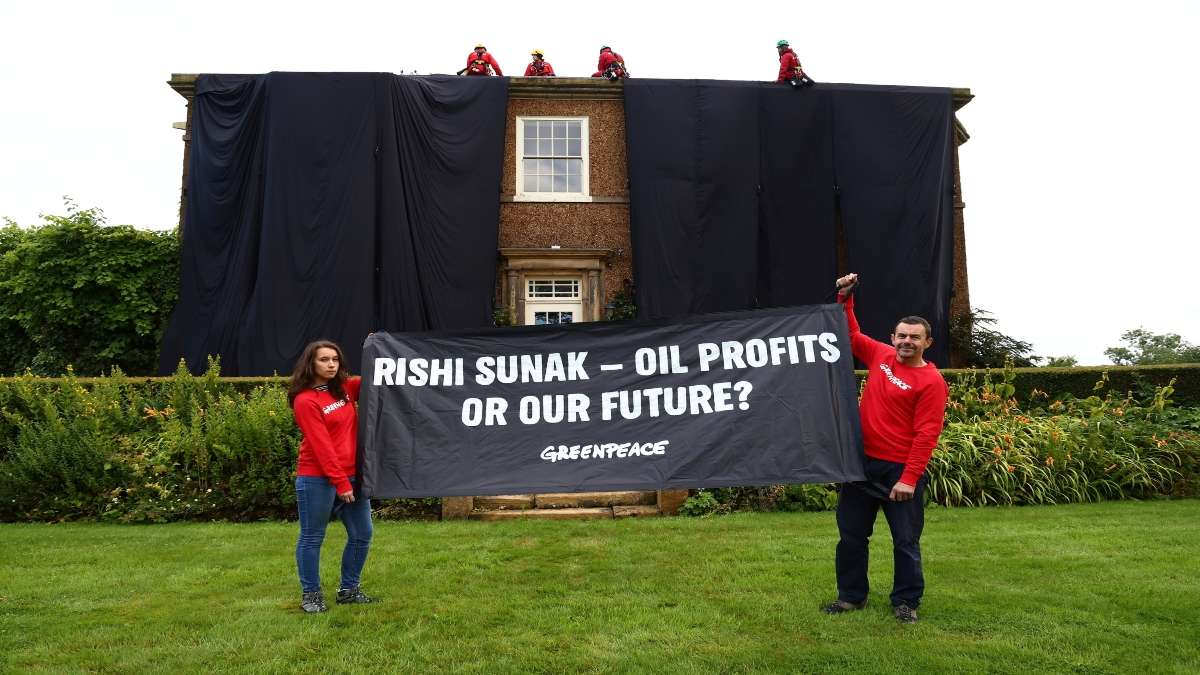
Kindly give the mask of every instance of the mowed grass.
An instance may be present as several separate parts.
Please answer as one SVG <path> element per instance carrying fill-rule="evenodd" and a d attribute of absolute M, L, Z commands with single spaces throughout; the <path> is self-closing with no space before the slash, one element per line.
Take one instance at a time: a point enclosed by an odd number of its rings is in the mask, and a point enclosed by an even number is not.
<path fill-rule="evenodd" d="M 1200 671 L 1200 500 L 1039 507 L 928 510 L 924 548 L 928 590 L 918 626 L 900 626 L 890 616 L 891 544 L 882 515 L 875 531 L 871 607 L 852 615 L 829 617 L 817 612 L 819 604 L 834 597 L 833 550 L 837 533 L 832 513 L 744 514 L 722 517 L 575 522 L 435 523 L 378 523 L 363 588 L 384 598 L 379 606 L 335 606 L 325 615 L 300 614 L 293 556 L 295 523 L 117 526 L 90 524 L 0 526 L 0 670 L 54 672 L 602 672 L 1195 672 Z M 343 532 L 335 523 L 326 542 L 323 570 L 327 593 L 335 584 Z"/>

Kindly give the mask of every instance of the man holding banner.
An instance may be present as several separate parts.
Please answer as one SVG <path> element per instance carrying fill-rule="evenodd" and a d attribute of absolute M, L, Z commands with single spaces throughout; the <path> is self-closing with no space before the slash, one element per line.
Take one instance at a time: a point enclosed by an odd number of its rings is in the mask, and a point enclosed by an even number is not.
<path fill-rule="evenodd" d="M 868 542 L 881 505 L 892 533 L 894 549 L 894 580 L 891 598 L 894 614 L 901 623 L 915 623 L 924 585 L 919 541 L 923 526 L 923 500 L 926 483 L 924 471 L 942 429 L 949 388 L 933 363 L 923 360 L 923 353 L 933 344 L 929 322 L 913 315 L 900 319 L 891 336 L 891 345 L 864 336 L 855 317 L 853 290 L 859 278 L 851 273 L 836 281 L 848 324 L 853 355 L 868 366 L 868 375 L 860 406 L 866 481 L 843 484 L 836 515 L 840 536 L 836 551 L 838 599 L 823 608 L 826 613 L 837 614 L 865 608 L 868 594 Z"/>

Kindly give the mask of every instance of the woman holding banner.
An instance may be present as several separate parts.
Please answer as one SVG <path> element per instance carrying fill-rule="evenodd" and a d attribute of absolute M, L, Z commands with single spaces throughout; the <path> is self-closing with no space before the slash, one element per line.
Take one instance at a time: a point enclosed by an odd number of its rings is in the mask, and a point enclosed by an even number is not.
<path fill-rule="evenodd" d="M 340 518 L 347 531 L 347 541 L 342 555 L 341 579 L 336 598 L 338 604 L 369 603 L 375 601 L 359 589 L 360 575 L 366 560 L 373 531 L 369 499 L 356 499 L 353 482 L 356 473 L 357 409 L 361 378 L 348 376 L 342 351 L 334 342 L 319 340 L 309 344 L 296 362 L 288 392 L 288 399 L 303 437 L 300 445 L 295 486 L 300 527 L 296 558 L 302 593 L 301 609 L 308 614 L 327 611 L 320 583 L 319 565 L 321 548 L 328 523 L 333 518 Z"/>

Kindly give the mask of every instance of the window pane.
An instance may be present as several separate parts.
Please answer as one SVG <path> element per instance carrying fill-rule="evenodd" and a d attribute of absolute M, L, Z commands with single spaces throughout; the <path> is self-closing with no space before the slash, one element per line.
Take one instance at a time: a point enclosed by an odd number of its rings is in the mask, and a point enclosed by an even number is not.
<path fill-rule="evenodd" d="M 537 166 L 538 160 L 532 159 L 522 159 L 523 167 L 523 171 L 526 175 L 533 174 L 537 174 Z"/>
<path fill-rule="evenodd" d="M 567 121 L 556 121 L 552 123 L 554 131 L 553 136 L 555 138 L 566 138 Z"/>
<path fill-rule="evenodd" d="M 553 145 L 551 140 L 546 139 L 538 140 L 538 155 L 547 157 L 552 155 Z"/>
<path fill-rule="evenodd" d="M 566 175 L 568 172 L 567 167 L 569 163 L 569 160 L 561 159 L 553 159 L 553 173 L 556 175 Z"/>
<path fill-rule="evenodd" d="M 578 121 L 571 121 L 567 123 L 567 131 L 568 129 L 567 137 L 573 139 L 580 139 L 582 122 Z"/>
<path fill-rule="evenodd" d="M 553 173 L 553 164 L 554 160 L 550 159 L 541 159 L 537 161 L 539 165 L 538 170 L 538 174 L 549 175 Z"/>
<path fill-rule="evenodd" d="M 524 140 L 523 152 L 524 156 L 532 156 L 537 154 L 537 142 L 536 138 L 532 138 L 527 136 Z"/>
<path fill-rule="evenodd" d="M 559 312 L 558 323 L 565 324 L 569 324 L 573 323 L 573 312 Z"/>
<path fill-rule="evenodd" d="M 561 157 L 565 156 L 567 153 L 567 141 L 564 139 L 556 139 L 553 141 L 554 151 L 554 156 Z"/>
<path fill-rule="evenodd" d="M 534 312 L 534 325 L 545 325 L 549 322 L 548 319 L 548 312 Z"/>
<path fill-rule="evenodd" d="M 526 139 L 531 138 L 536 138 L 537 134 L 538 124 L 536 120 L 526 120 L 524 123 L 524 135 Z"/>
<path fill-rule="evenodd" d="M 533 192 L 537 191 L 538 177 L 533 174 L 527 174 L 524 178 L 524 192 Z"/>
<path fill-rule="evenodd" d="M 563 175 L 555 175 L 553 178 L 553 192 L 567 192 L 567 176 Z"/>
<path fill-rule="evenodd" d="M 568 176 L 568 191 L 574 193 L 578 193 L 582 192 L 581 181 L 581 176 L 577 174 Z"/>
<path fill-rule="evenodd" d="M 542 175 L 538 177 L 538 192 L 552 192 L 552 177 L 548 175 Z"/>
<path fill-rule="evenodd" d="M 582 171 L 582 159 L 569 159 L 565 160 L 567 168 L 566 173 L 569 175 L 581 175 Z"/>
<path fill-rule="evenodd" d="M 581 140 L 569 140 L 567 146 L 567 150 L 566 155 L 574 157 L 581 157 Z"/>

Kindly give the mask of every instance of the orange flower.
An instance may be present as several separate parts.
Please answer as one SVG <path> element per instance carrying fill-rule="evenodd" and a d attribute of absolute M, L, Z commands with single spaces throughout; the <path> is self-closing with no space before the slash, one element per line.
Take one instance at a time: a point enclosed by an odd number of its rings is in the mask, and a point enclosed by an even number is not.
<path fill-rule="evenodd" d="M 995 446 L 992 451 L 995 455 L 999 456 L 1003 453 L 1002 449 L 998 446 Z"/>
<path fill-rule="evenodd" d="M 1015 472 L 1015 467 L 1011 465 L 1008 465 L 1007 467 L 1007 471 L 1010 473 Z"/>
<path fill-rule="evenodd" d="M 1045 463 L 1048 466 L 1053 466 L 1054 462 L 1054 460 L 1053 456 L 1047 456 Z"/>

